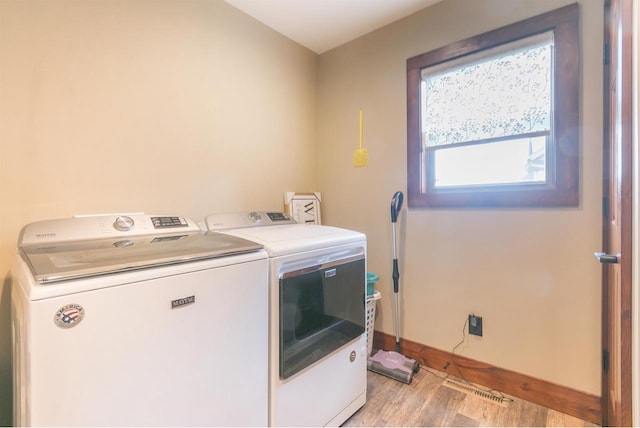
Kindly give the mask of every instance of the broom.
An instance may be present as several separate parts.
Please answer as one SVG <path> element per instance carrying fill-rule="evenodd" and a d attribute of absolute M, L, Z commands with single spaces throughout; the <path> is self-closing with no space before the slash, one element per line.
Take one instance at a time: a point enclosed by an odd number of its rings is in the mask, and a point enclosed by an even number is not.
<path fill-rule="evenodd" d="M 413 359 L 406 357 L 400 353 L 399 332 L 399 308 L 398 310 L 399 275 L 396 242 L 396 222 L 403 203 L 403 192 L 397 191 L 393 196 L 391 204 L 392 237 L 393 243 L 393 274 L 392 274 L 394 290 L 394 327 L 396 340 L 395 347 L 395 351 L 389 351 L 379 350 L 372 356 L 368 357 L 367 367 L 369 370 L 405 383 L 410 384 L 414 376 L 419 370 L 419 363 Z"/>
<path fill-rule="evenodd" d="M 368 165 L 368 154 L 367 150 L 362 148 L 363 130 L 363 117 L 362 108 L 359 111 L 359 148 L 354 153 L 353 161 L 355 167 L 362 167 Z"/>

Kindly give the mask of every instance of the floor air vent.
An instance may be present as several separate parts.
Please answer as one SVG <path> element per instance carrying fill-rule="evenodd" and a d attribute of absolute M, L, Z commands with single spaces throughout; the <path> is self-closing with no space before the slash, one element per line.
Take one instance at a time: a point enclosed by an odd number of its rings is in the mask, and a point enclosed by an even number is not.
<path fill-rule="evenodd" d="M 443 380 L 443 386 L 468 394 L 474 395 L 484 400 L 500 405 L 507 408 L 511 400 L 500 395 L 497 395 L 489 391 L 485 391 L 473 385 L 448 379 Z"/>

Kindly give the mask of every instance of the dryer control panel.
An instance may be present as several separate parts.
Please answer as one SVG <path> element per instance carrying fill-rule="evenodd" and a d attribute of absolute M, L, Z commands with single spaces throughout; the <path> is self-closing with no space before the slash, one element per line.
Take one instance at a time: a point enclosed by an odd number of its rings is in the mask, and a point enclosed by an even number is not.
<path fill-rule="evenodd" d="M 283 225 L 290 224 L 298 224 L 295 220 L 287 214 L 282 212 L 253 211 L 251 212 L 225 213 L 223 214 L 213 214 L 206 217 L 205 222 L 206 230 L 212 231 L 233 229 L 251 227 L 257 227 Z"/>

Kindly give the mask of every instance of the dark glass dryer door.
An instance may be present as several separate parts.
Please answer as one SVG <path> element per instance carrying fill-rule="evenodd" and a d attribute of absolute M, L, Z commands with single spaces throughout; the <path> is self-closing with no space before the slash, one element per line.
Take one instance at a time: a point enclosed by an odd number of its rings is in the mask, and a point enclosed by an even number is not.
<path fill-rule="evenodd" d="M 280 378 L 286 379 L 297 373 L 363 334 L 365 330 L 365 263 L 364 254 L 344 256 L 326 263 L 303 266 L 297 263 L 296 269 L 281 274 L 279 285 L 279 312 Z"/>

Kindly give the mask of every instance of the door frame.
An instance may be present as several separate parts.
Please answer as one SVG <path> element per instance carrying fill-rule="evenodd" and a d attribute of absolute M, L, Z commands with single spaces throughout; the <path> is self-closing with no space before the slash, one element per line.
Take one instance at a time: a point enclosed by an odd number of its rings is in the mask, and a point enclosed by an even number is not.
<path fill-rule="evenodd" d="M 604 40 L 603 111 L 603 220 L 602 227 L 603 251 L 610 252 L 607 247 L 610 239 L 609 218 L 610 206 L 616 202 L 617 197 L 610 194 L 610 182 L 612 145 L 610 137 L 613 131 L 612 123 L 618 123 L 616 119 L 611 117 L 612 113 L 620 115 L 620 144 L 623 155 L 620 167 L 624 172 L 619 191 L 622 195 L 621 202 L 620 262 L 615 268 L 620 270 L 620 312 L 617 317 L 609 312 L 610 302 L 614 301 L 614 292 L 609 285 L 608 271 L 614 267 L 603 267 L 602 282 L 602 354 L 603 358 L 601 399 L 602 425 L 607 425 L 632 426 L 632 377 L 633 373 L 632 360 L 632 261 L 631 240 L 632 228 L 631 221 L 633 213 L 631 199 L 633 159 L 632 141 L 633 135 L 633 126 L 631 93 L 633 89 L 632 66 L 633 51 L 632 46 L 633 24 L 632 20 L 633 0 L 605 0 L 604 9 Z M 622 95 L 621 108 L 612 109 L 610 102 L 611 68 L 611 59 L 616 58 L 611 51 L 612 32 L 615 26 L 611 14 L 612 7 L 619 7 L 623 9 L 621 21 L 621 38 L 622 54 L 618 65 L 620 68 L 618 90 Z M 612 327 L 617 323 L 620 329 L 620 346 L 614 350 L 610 350 Z M 619 356 L 620 370 L 608 370 L 610 353 Z M 618 396 L 620 400 L 611 406 L 610 395 Z"/>

